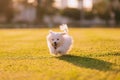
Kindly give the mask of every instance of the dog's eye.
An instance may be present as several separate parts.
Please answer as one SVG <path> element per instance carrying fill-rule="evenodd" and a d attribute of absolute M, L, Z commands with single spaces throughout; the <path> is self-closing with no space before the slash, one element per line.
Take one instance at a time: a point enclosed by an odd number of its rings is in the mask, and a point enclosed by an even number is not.
<path fill-rule="evenodd" d="M 57 40 L 59 40 L 58 38 Z"/>
<path fill-rule="evenodd" d="M 54 39 L 51 40 L 54 41 Z"/>

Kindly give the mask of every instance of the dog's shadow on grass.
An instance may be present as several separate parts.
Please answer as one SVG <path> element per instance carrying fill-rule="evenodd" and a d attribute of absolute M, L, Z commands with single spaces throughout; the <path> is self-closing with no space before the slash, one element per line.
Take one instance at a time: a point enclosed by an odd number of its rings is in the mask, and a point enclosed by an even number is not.
<path fill-rule="evenodd" d="M 76 66 L 81 67 L 87 68 L 94 69 L 102 71 L 111 71 L 112 70 L 112 66 L 113 64 L 112 63 L 97 59 L 88 57 L 84 57 L 72 55 L 67 55 L 63 56 L 57 57 L 58 59 L 69 62 L 70 63 L 71 63 Z"/>

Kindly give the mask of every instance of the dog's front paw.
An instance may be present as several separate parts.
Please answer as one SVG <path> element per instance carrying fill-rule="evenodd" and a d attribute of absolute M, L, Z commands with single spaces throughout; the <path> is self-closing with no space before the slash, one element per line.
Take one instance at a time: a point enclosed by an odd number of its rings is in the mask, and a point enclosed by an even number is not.
<path fill-rule="evenodd" d="M 57 53 L 61 55 L 65 55 L 66 53 L 65 52 L 61 50 L 57 50 Z"/>
<path fill-rule="evenodd" d="M 50 54 L 54 55 L 58 55 L 58 52 L 56 51 L 54 51 Z"/>
<path fill-rule="evenodd" d="M 61 53 L 62 51 L 58 48 L 56 51 L 57 53 Z"/>

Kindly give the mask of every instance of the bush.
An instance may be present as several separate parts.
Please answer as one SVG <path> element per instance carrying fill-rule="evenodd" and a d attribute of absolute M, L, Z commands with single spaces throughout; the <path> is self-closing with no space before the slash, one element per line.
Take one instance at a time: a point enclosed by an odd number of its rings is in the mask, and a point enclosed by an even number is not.
<path fill-rule="evenodd" d="M 115 14 L 115 18 L 116 24 L 119 24 L 120 22 L 120 10 L 113 10 L 114 14 Z"/>
<path fill-rule="evenodd" d="M 79 9 L 71 8 L 67 8 L 63 10 L 62 9 L 61 15 L 72 19 L 75 20 L 80 20 L 80 10 Z"/>
<path fill-rule="evenodd" d="M 91 12 L 85 12 L 85 19 L 91 20 L 92 19 L 96 16 L 94 14 L 91 10 Z"/>

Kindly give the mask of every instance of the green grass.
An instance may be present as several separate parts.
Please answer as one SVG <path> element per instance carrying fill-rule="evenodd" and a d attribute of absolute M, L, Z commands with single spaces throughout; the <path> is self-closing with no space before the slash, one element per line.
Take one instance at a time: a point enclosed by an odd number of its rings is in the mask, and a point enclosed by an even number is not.
<path fill-rule="evenodd" d="M 116 29 L 98 28 L 92 28 L 88 29 L 82 28 L 70 28 L 70 33 L 73 37 L 74 39 L 74 43 L 73 48 L 70 52 L 69 55 L 56 57 L 50 55 L 47 47 L 46 40 L 46 36 L 48 33 L 49 29 L 45 29 L 43 28 L 41 29 L 1 29 L 0 32 L 0 80 L 120 80 L 120 29 Z"/>

